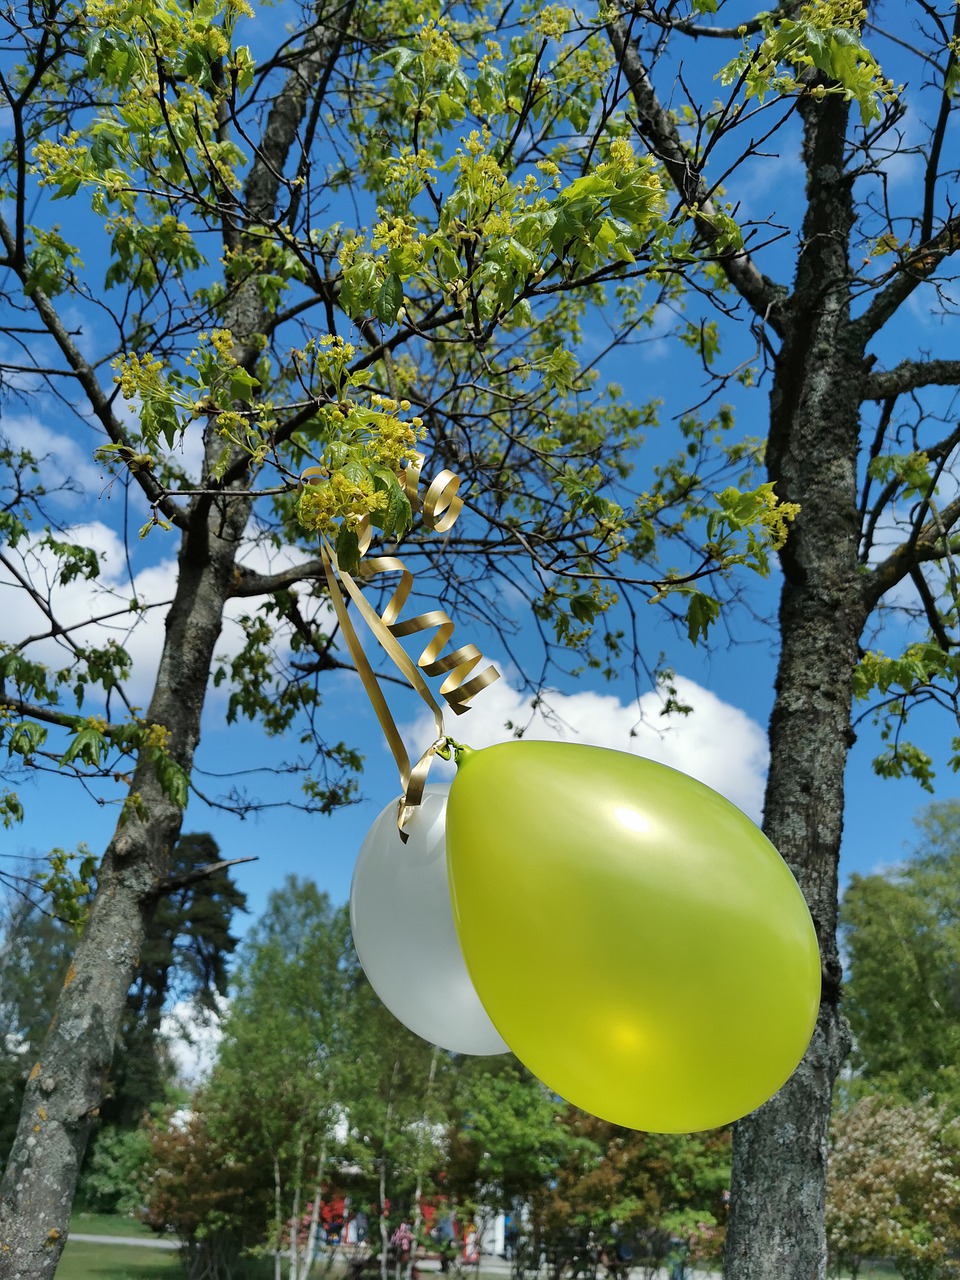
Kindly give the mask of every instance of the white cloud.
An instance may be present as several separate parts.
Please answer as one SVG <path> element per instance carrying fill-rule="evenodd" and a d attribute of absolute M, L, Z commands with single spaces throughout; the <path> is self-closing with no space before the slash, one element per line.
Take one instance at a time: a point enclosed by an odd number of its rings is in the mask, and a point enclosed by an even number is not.
<path fill-rule="evenodd" d="M 181 1083 L 190 1086 L 196 1085 L 209 1074 L 216 1060 L 218 1048 L 222 1035 L 222 1023 L 230 1002 L 222 997 L 215 997 L 218 1012 L 214 1012 L 200 1006 L 194 1001 L 180 1001 L 161 1018 L 161 1033 L 167 1043 Z"/>
<path fill-rule="evenodd" d="M 111 638 L 127 650 L 133 663 L 133 675 L 126 685 L 128 696 L 141 705 L 149 695 L 156 674 L 163 638 L 163 608 L 147 609 L 143 614 L 128 610 L 133 598 L 143 605 L 159 606 L 171 598 L 176 579 L 176 562 L 171 557 L 130 577 L 121 540 L 112 529 L 98 521 L 71 526 L 58 535 L 59 540 L 87 547 L 97 554 L 101 572 L 96 582 L 78 578 L 64 584 L 59 581 L 60 564 L 52 552 L 33 538 L 21 542 L 15 550 L 23 571 L 62 628 L 69 629 L 70 639 L 79 644 L 101 644 Z M 30 635 L 43 635 L 51 626 L 43 611 L 27 593 L 1 581 L 4 590 L 0 596 L 0 638 L 17 644 Z M 71 656 L 63 640 L 49 637 L 31 644 L 27 655 L 52 667 L 65 666 Z"/>
<path fill-rule="evenodd" d="M 756 821 L 760 819 L 768 756 L 767 733 L 741 710 L 688 679 L 677 676 L 675 685 L 680 701 L 692 709 L 688 715 L 662 715 L 664 697 L 653 691 L 625 704 L 615 695 L 586 691 L 570 694 L 547 690 L 538 709 L 531 711 L 530 700 L 504 677 L 477 697 L 466 716 L 446 726 L 455 736 L 478 748 L 512 739 L 506 722 L 523 727 L 525 740 L 564 740 L 632 752 L 681 770 L 719 791 Z M 433 738 L 433 719 L 426 713 L 406 729 L 405 737 L 419 754 L 429 746 Z"/>
<path fill-rule="evenodd" d="M 122 542 L 116 532 L 97 520 L 65 529 L 58 539 L 92 549 L 97 554 L 102 572 L 96 582 L 78 578 L 64 584 L 59 581 L 59 564 L 55 556 L 35 538 L 22 541 L 10 555 L 20 558 L 22 569 L 61 627 L 71 628 L 70 637 L 79 644 L 102 643 L 110 637 L 125 648 L 133 661 L 133 675 L 126 688 L 133 701 L 142 704 L 148 697 L 156 676 L 163 639 L 163 608 L 148 609 L 144 614 L 128 611 L 132 598 L 142 605 L 161 605 L 172 597 L 176 576 L 176 561 L 172 557 L 136 573 L 131 580 Z M 44 634 L 51 626 L 42 609 L 26 592 L 0 580 L 0 638 L 18 644 L 27 636 Z M 62 639 L 45 638 L 30 646 L 28 657 L 61 668 L 70 657 Z"/>
<path fill-rule="evenodd" d="M 110 479 L 93 458 L 94 442 L 88 450 L 70 436 L 50 428 L 34 415 L 4 414 L 0 427 L 0 435 L 4 436 L 13 447 L 29 451 L 38 461 L 42 461 L 41 473 L 46 484 L 52 492 L 67 480 L 75 487 L 73 491 L 62 491 L 57 495 L 64 505 L 72 506 L 89 500 L 88 492 L 76 492 L 77 488 L 94 493 L 104 489 Z"/>
<path fill-rule="evenodd" d="M 101 520 L 69 526 L 57 538 L 95 550 L 101 567 L 96 582 L 78 578 L 66 584 L 59 582 L 60 563 L 49 549 L 41 545 L 38 535 L 29 537 L 7 552 L 49 607 L 60 627 L 69 629 L 70 638 L 78 644 L 102 644 L 112 638 L 129 653 L 133 671 L 123 688 L 133 704 L 144 710 L 153 691 L 164 641 L 164 620 L 177 583 L 177 534 L 152 533 L 148 545 L 165 556 L 158 563 L 138 569 L 131 577 L 121 536 Z M 0 639 L 18 645 L 26 636 L 44 636 L 51 624 L 36 601 L 4 575 L 0 577 Z M 252 542 L 241 554 L 240 561 L 260 573 L 276 572 L 310 558 L 294 546 L 275 549 Z M 218 658 L 228 658 L 241 650 L 245 637 L 236 619 L 242 614 L 256 611 L 258 600 L 239 598 L 227 602 L 222 632 L 215 651 Z M 59 670 L 72 659 L 62 638 L 45 637 L 31 645 L 26 656 Z M 282 664 L 289 656 L 289 636 L 282 626 L 275 640 L 276 657 Z M 224 702 L 230 693 L 226 685 L 210 692 L 211 701 Z M 143 607 L 142 612 L 130 611 L 129 604 L 134 598 Z M 95 690 L 87 694 L 93 706 L 100 706 Z"/>

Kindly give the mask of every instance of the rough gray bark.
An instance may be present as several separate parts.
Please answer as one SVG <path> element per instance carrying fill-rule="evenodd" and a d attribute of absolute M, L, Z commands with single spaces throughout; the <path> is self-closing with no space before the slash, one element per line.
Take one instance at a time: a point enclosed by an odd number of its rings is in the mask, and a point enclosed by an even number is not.
<path fill-rule="evenodd" d="M 147 752 L 137 761 L 131 790 L 140 804 L 128 805 L 98 871 L 98 889 L 87 926 L 79 943 L 39 1059 L 31 1071 L 18 1131 L 0 1189 L 0 1276 L 4 1280 L 46 1280 L 54 1275 L 65 1241 L 76 1182 L 91 1126 L 101 1099 L 128 990 L 149 916 L 181 826 L 182 811 L 164 795 Z M 201 713 L 224 608 L 237 580 L 236 558 L 250 511 L 250 498 L 225 491 L 195 499 L 184 521 L 176 593 L 168 614 L 160 669 L 146 720 L 168 730 L 167 751 L 188 774 L 200 734 Z M 269 112 L 262 143 L 246 181 L 241 215 L 247 226 L 262 221 L 276 207 L 286 160 L 314 94 L 325 82 L 325 69 L 339 47 L 343 25 L 354 6 L 339 7 L 336 25 L 314 27 L 311 49 L 291 73 Z M 254 340 L 267 319 L 255 279 L 237 289 L 224 322 L 234 333 L 236 357 L 245 364 L 254 361 L 259 349 Z M 70 362 L 74 358 L 60 339 L 65 332 L 52 306 L 35 290 L 38 313 Z M 205 473 L 209 475 L 223 445 L 212 431 L 207 441 Z M 94 408 L 105 398 L 89 365 L 83 371 Z M 244 488 L 247 480 L 242 457 L 237 455 L 235 488 Z M 237 225 L 228 220 L 223 230 L 228 243 Z"/>
<path fill-rule="evenodd" d="M 781 558 L 784 576 L 780 607 L 781 651 L 770 731 L 771 764 L 766 791 L 764 829 L 796 874 L 816 923 L 823 966 L 823 993 L 817 1030 L 801 1066 L 782 1093 L 735 1128 L 732 1199 L 724 1275 L 737 1280 L 810 1280 L 825 1277 L 826 1136 L 833 1083 L 850 1044 L 839 1008 L 840 970 L 836 937 L 839 852 L 843 821 L 845 757 L 850 743 L 851 684 L 865 612 L 858 569 L 857 468 L 860 402 L 866 369 L 861 346 L 850 324 L 849 232 L 853 222 L 851 184 L 843 169 L 848 105 L 834 98 L 819 105 L 807 98 L 803 107 L 808 200 L 794 290 L 787 308 L 784 340 L 778 355 L 772 393 L 768 467 L 781 498 L 803 504 Z"/>
<path fill-rule="evenodd" d="M 113 836 L 98 874 L 99 887 L 83 937 L 79 943 L 40 1057 L 30 1073 L 19 1126 L 0 1192 L 0 1274 L 7 1280 L 34 1280 L 53 1275 L 64 1243 L 77 1176 L 112 1056 L 126 994 L 137 963 L 145 926 L 181 825 L 182 811 L 163 794 L 149 759 L 140 758 L 131 787 L 141 797 L 142 817 L 131 812 Z M 200 715 L 213 651 L 221 629 L 223 606 L 229 594 L 236 549 L 247 519 L 246 503 L 234 500 L 196 522 L 182 545 L 178 588 L 167 619 L 167 634 L 148 720 L 169 729 L 169 753 L 188 771 L 199 736 Z"/>
<path fill-rule="evenodd" d="M 799 106 L 803 122 L 807 204 L 792 292 L 778 289 L 745 254 L 719 259 L 731 284 L 782 341 L 778 351 L 769 351 L 774 367 L 767 463 L 779 497 L 802 507 L 781 555 L 783 578 L 779 615 L 781 650 L 770 730 L 771 764 L 766 793 L 764 829 L 796 874 L 815 920 L 822 955 L 823 997 L 815 1035 L 800 1067 L 781 1093 L 735 1128 L 731 1211 L 725 1261 L 726 1280 L 824 1280 L 827 1260 L 825 1229 L 826 1139 L 833 1085 L 850 1044 L 839 1005 L 841 973 L 837 947 L 838 863 L 843 821 L 845 760 L 851 741 L 852 680 L 864 624 L 883 593 L 926 560 L 943 554 L 944 529 L 954 526 L 960 513 L 952 503 L 938 523 L 931 519 L 870 574 L 857 565 L 861 534 L 857 497 L 861 403 L 960 378 L 956 361 L 907 361 L 888 373 L 872 372 L 865 345 L 932 269 L 957 247 L 956 218 L 927 240 L 878 291 L 860 318 L 850 317 L 854 280 L 848 255 L 854 218 L 851 175 L 844 170 L 849 108 L 840 98 L 801 96 Z M 703 202 L 708 189 L 657 94 L 623 19 L 608 28 L 622 74 L 630 87 L 641 133 L 686 203 Z"/>

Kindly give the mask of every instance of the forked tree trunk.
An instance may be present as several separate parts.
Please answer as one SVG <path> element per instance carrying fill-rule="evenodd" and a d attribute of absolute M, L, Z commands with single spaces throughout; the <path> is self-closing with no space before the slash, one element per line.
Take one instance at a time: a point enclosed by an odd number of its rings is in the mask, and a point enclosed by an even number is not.
<path fill-rule="evenodd" d="M 86 927 L 79 941 L 39 1060 L 29 1074 L 20 1122 L 0 1191 L 0 1275 L 5 1280 L 41 1280 L 53 1276 L 62 1250 L 77 1176 L 113 1056 L 117 1031 L 151 911 L 181 826 L 182 812 L 161 790 L 148 752 L 137 761 L 130 797 L 98 872 L 98 889 Z M 248 516 L 249 502 L 234 499 L 217 510 L 198 511 L 181 547 L 177 590 L 166 620 L 166 635 L 155 689 L 146 720 L 168 729 L 168 753 L 189 773 L 200 732 L 200 720 L 211 663 L 233 577 L 236 553 Z"/>
<path fill-rule="evenodd" d="M 102 1096 L 129 985 L 135 971 L 146 926 L 181 828 L 182 810 L 163 794 L 148 751 L 138 761 L 126 807 L 99 869 L 96 899 L 65 982 L 40 1058 L 30 1073 L 18 1130 L 0 1188 L 0 1280 L 46 1280 L 54 1274 L 67 1233 L 69 1213 L 88 1136 Z M 232 494 L 228 483 L 221 494 L 195 500 L 182 538 L 175 597 L 166 618 L 166 632 L 160 668 L 146 720 L 169 731 L 165 749 L 189 775 L 200 734 L 201 713 L 224 608 L 234 586 L 236 558 L 250 513 L 251 498 Z M 223 232 L 228 245 L 239 241 L 243 227 L 270 221 L 275 216 L 281 176 L 307 111 L 319 104 L 357 0 L 318 0 L 306 48 L 271 104 L 257 151 L 245 178 L 242 203 L 227 211 Z M 267 311 L 256 278 L 251 276 L 232 292 L 222 320 L 234 337 L 234 357 L 248 369 L 256 361 Z M 94 371 L 78 352 L 44 291 L 32 287 L 27 291 L 101 417 L 111 413 Z M 212 475 L 223 445 L 214 431 L 208 431 L 204 475 Z M 246 488 L 246 457 L 236 452 L 237 488 Z"/>
<path fill-rule="evenodd" d="M 866 614 L 858 571 L 857 467 L 860 401 L 865 371 L 862 350 L 850 321 L 848 239 L 853 216 L 849 180 L 843 172 L 847 105 L 833 97 L 818 106 L 807 99 L 803 108 L 809 202 L 796 281 L 772 390 L 768 467 L 780 498 L 803 504 L 781 558 L 784 577 L 780 605 L 781 652 L 770 731 L 771 763 L 766 792 L 764 830 L 795 872 L 817 926 L 823 966 L 823 993 L 817 1029 L 800 1069 L 775 1098 L 735 1127 L 731 1214 L 725 1264 L 726 1280 L 822 1280 L 826 1272 L 825 1224 L 826 1140 L 833 1084 L 850 1045 L 839 1006 L 840 968 L 837 946 L 838 862 L 843 819 L 845 758 L 851 741 L 852 678 Z"/>

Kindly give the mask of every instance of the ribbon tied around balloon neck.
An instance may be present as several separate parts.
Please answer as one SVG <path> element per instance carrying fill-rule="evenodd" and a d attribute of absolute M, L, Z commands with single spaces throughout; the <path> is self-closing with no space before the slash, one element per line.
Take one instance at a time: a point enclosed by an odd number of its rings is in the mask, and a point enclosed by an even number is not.
<path fill-rule="evenodd" d="M 382 613 L 378 613 L 364 595 L 354 576 L 343 569 L 326 534 L 320 534 L 321 559 L 332 603 L 348 650 L 397 764 L 404 794 L 396 817 L 402 839 L 406 839 L 403 828 L 422 798 L 425 782 L 435 754 L 444 753 L 448 743 L 441 707 L 423 677 L 445 676 L 438 693 L 457 716 L 468 710 L 471 699 L 501 676 L 492 664 L 477 674 L 471 674 L 483 660 L 482 652 L 472 642 L 443 654 L 455 627 L 447 612 L 439 608 L 402 620 L 400 615 L 412 591 L 414 577 L 397 556 L 365 557 L 372 540 L 370 521 L 365 515 L 357 527 L 361 578 L 366 582 L 381 574 L 400 574 L 400 579 Z M 397 726 L 347 610 L 343 590 L 352 601 L 384 651 L 431 710 L 437 730 L 437 738 L 412 767 Z M 441 534 L 451 530 L 463 509 L 463 500 L 458 496 L 459 476 L 445 469 L 435 477 L 420 500 L 420 474 L 424 459 L 420 453 L 398 476 L 414 513 L 420 510 L 425 526 Z M 398 641 L 425 631 L 436 631 L 414 663 Z M 300 486 L 327 480 L 328 472 L 316 465 L 301 472 Z"/>

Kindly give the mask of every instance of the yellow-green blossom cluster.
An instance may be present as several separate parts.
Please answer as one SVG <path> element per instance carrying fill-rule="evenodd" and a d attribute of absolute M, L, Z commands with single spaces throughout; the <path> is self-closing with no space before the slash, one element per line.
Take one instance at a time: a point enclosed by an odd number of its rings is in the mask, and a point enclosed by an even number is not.
<path fill-rule="evenodd" d="M 305 485 L 300 495 L 297 508 L 298 519 L 305 528 L 328 534 L 334 533 L 342 521 L 355 526 L 367 516 L 386 508 L 389 499 L 386 491 L 376 491 L 372 477 L 365 474 L 353 478 L 342 470 L 335 470 L 322 479 Z"/>
<path fill-rule="evenodd" d="M 298 504 L 298 517 L 305 527 L 332 535 L 341 524 L 356 528 L 364 518 L 388 508 L 391 491 L 399 488 L 398 478 L 404 467 L 417 459 L 416 444 L 424 423 L 420 417 L 401 418 L 411 410 L 410 401 L 373 393 L 367 406 L 348 401 L 328 405 L 322 416 L 330 426 L 331 446 L 321 462 L 321 474 L 303 489 Z"/>
<path fill-rule="evenodd" d="M 460 52 L 449 32 L 449 23 L 447 19 L 442 18 L 436 21 L 432 19 L 422 26 L 415 36 L 423 52 L 425 66 L 431 69 L 446 65 L 456 65 L 460 60 Z"/>
<path fill-rule="evenodd" d="M 42 139 L 35 144 L 32 153 L 35 173 L 39 174 L 41 186 L 56 185 L 64 171 L 72 168 L 86 157 L 87 149 L 81 131 L 73 130 L 61 135 L 58 143 L 48 139 Z"/>
<path fill-rule="evenodd" d="M 131 405 L 138 398 L 146 398 L 152 393 L 159 393 L 165 389 L 163 361 L 148 352 L 141 356 L 133 352 L 117 358 L 112 365 L 118 372 L 114 379 L 120 386 L 122 394 Z"/>
<path fill-rule="evenodd" d="M 769 540 L 772 549 L 777 550 L 782 548 L 788 537 L 788 525 L 794 521 L 801 511 L 800 503 L 781 502 L 777 497 L 771 484 L 760 488 L 766 510 L 761 511 L 759 518 L 760 523 Z"/>
<path fill-rule="evenodd" d="M 540 11 L 534 22 L 534 30 L 545 39 L 561 39 L 569 30 L 573 17 L 573 13 L 571 9 L 557 5 L 548 5 Z"/>
<path fill-rule="evenodd" d="M 403 465 L 416 457 L 417 432 L 423 429 L 423 420 L 416 415 L 406 422 L 396 416 L 398 412 L 407 413 L 411 407 L 410 402 L 406 400 L 397 401 L 374 393 L 371 397 L 373 409 L 364 414 L 365 424 L 372 434 L 366 445 L 366 451 L 372 460 L 397 472 Z"/>
<path fill-rule="evenodd" d="M 612 168 L 616 168 L 623 172 L 632 173 L 637 169 L 637 159 L 632 145 L 628 139 L 621 137 L 613 140 L 609 147 L 609 160 L 598 166 L 598 172 Z"/>
<path fill-rule="evenodd" d="M 808 3 L 802 6 L 799 18 L 820 29 L 844 28 L 859 31 L 867 17 L 867 12 L 861 0 L 816 0 L 816 3 Z"/>

